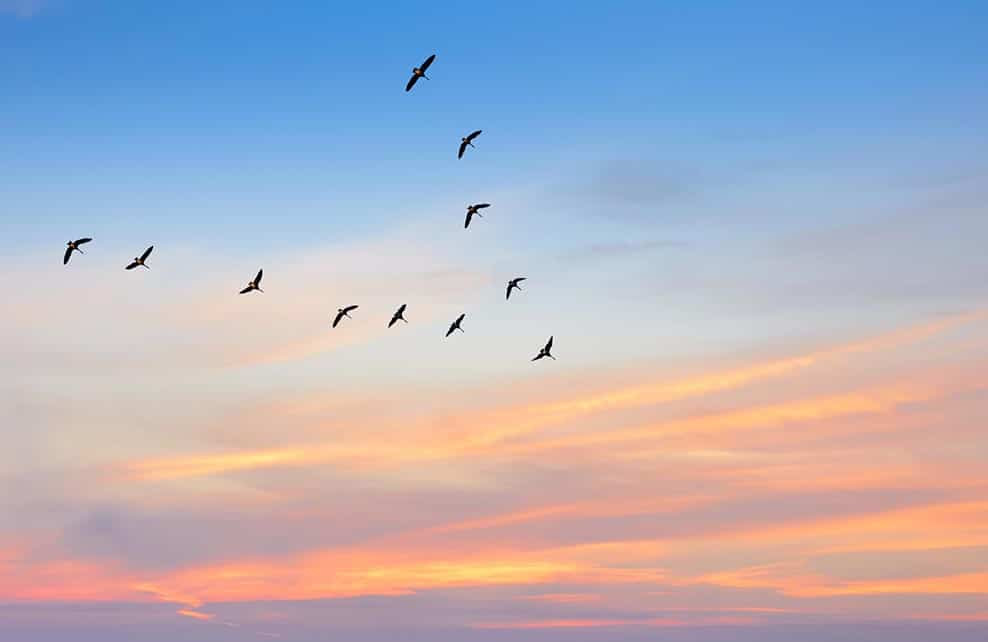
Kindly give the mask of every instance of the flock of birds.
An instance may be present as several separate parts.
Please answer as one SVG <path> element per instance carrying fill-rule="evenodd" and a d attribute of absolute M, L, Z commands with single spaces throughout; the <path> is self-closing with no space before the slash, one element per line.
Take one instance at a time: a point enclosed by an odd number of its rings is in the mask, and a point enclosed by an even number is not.
<path fill-rule="evenodd" d="M 420 78 L 430 79 L 425 73 L 434 62 L 436 55 L 432 54 L 419 66 L 413 68 L 411 76 L 406 85 L 405 91 L 410 92 Z M 91 242 L 92 238 L 85 237 L 68 241 L 63 260 L 63 265 L 67 265 L 74 252 L 84 253 L 81 246 Z M 457 154 L 457 159 L 462 159 L 468 147 L 475 148 L 473 141 L 482 134 L 482 130 L 476 130 L 461 138 Z M 464 229 L 468 229 L 474 216 L 483 217 L 480 211 L 491 206 L 488 202 L 467 205 Z M 147 262 L 154 248 L 153 244 L 124 267 L 127 271 L 139 267 L 150 268 Z M 256 291 L 264 293 L 260 286 L 263 275 L 263 269 L 259 269 L 257 273 L 239 293 L 246 294 Z M 349 305 L 338 309 L 331 327 L 336 328 L 344 318 L 351 318 L 350 313 L 358 309 L 359 305 Z M 556 359 L 551 353 L 554 338 L 551 336 L 532 361 L 536 361 L 546 358 Z M 505 300 L 510 300 L 513 290 L 522 290 L 521 284 L 527 277 L 517 277 L 508 281 Z M 408 304 L 401 304 L 393 314 L 388 324 L 389 329 L 399 321 L 409 323 L 403 316 Z M 447 338 L 456 331 L 464 332 L 462 323 L 466 315 L 462 312 L 450 325 L 445 335 Z"/>

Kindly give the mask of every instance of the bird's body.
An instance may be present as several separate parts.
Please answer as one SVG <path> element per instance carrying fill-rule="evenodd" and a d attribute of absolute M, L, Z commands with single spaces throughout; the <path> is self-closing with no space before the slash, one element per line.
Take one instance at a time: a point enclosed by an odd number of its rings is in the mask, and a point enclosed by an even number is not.
<path fill-rule="evenodd" d="M 464 228 L 468 228 L 471 221 L 474 215 L 482 217 L 479 210 L 490 207 L 490 203 L 480 203 L 467 206 Z"/>
<path fill-rule="evenodd" d="M 80 246 L 93 240 L 87 237 L 86 237 L 74 240 L 71 240 L 66 243 L 67 248 L 66 249 L 63 256 L 63 265 L 67 264 L 71 256 L 74 251 L 84 254 Z"/>
<path fill-rule="evenodd" d="M 551 335 L 546 344 L 532 360 L 533 361 L 537 361 L 546 357 L 550 358 L 554 360 L 556 359 L 551 353 L 552 346 L 553 342 L 553 338 Z"/>
<path fill-rule="evenodd" d="M 255 290 L 263 293 L 263 291 L 260 287 L 260 283 L 263 276 L 263 269 L 259 269 L 259 270 L 254 279 L 250 281 L 246 287 L 240 291 L 240 294 L 245 294 Z"/>
<path fill-rule="evenodd" d="M 449 337 L 454 331 L 458 330 L 464 332 L 461 326 L 461 324 L 465 317 L 465 313 L 461 313 L 454 322 L 450 325 L 445 337 Z"/>
<path fill-rule="evenodd" d="M 515 289 L 521 290 L 520 283 L 528 278 L 526 277 L 518 277 L 513 279 L 509 280 L 506 291 L 506 300 L 509 300 L 512 292 Z"/>
<path fill-rule="evenodd" d="M 387 327 L 390 328 L 399 320 L 407 322 L 403 315 L 407 307 L 407 304 L 402 304 L 396 311 L 393 315 Z"/>
<path fill-rule="evenodd" d="M 472 143 L 473 140 L 482 133 L 482 130 L 477 130 L 464 137 L 461 138 L 461 142 L 458 151 L 458 159 L 461 159 L 463 156 L 467 147 L 475 147 Z"/>
<path fill-rule="evenodd" d="M 126 270 L 131 270 L 139 266 L 143 266 L 147 269 L 150 269 L 146 262 L 147 259 L 150 255 L 154 248 L 154 246 L 149 246 L 141 256 L 134 258 L 132 262 L 125 267 Z"/>
<path fill-rule="evenodd" d="M 356 305 L 351 305 L 343 308 L 339 308 L 333 322 L 332 327 L 335 328 L 340 322 L 344 317 L 349 318 L 353 318 L 349 316 L 349 312 L 355 310 L 360 306 Z"/>
<path fill-rule="evenodd" d="M 413 67 L 412 75 L 407 84 L 405 91 L 407 92 L 411 90 L 420 77 L 421 78 L 429 79 L 425 73 L 431 65 L 437 56 L 433 53 L 422 63 L 421 67 Z"/>

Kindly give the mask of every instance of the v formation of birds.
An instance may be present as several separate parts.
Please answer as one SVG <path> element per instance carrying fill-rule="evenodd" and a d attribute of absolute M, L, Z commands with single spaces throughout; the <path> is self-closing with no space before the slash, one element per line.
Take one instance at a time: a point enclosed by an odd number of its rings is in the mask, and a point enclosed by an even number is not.
<path fill-rule="evenodd" d="M 420 78 L 429 79 L 426 73 L 437 57 L 433 53 L 419 66 L 414 67 L 405 88 L 405 92 L 410 92 Z M 92 238 L 85 237 L 68 241 L 63 258 L 63 265 L 67 265 L 74 252 L 85 253 L 80 246 L 92 242 Z M 467 206 L 464 224 L 464 229 L 468 229 L 474 217 L 483 217 L 481 210 L 488 208 L 492 205 L 488 203 L 475 203 Z M 473 141 L 483 133 L 478 129 L 461 138 L 457 154 L 457 159 L 462 159 L 468 148 L 475 148 Z M 151 269 L 147 262 L 154 248 L 153 244 L 124 267 L 127 271 L 140 267 Z M 253 279 L 239 293 L 246 294 L 256 291 L 264 293 L 260 286 L 263 275 L 263 269 L 259 269 Z M 344 318 L 351 318 L 350 313 L 358 309 L 359 305 L 349 305 L 338 309 L 331 327 L 336 328 Z M 554 338 L 551 336 L 531 361 L 538 361 L 545 358 L 556 359 L 551 353 Z M 404 316 L 408 304 L 402 304 L 395 311 L 388 324 L 389 329 L 399 321 L 408 323 Z M 510 300 L 513 290 L 522 290 L 520 284 L 527 277 L 517 277 L 508 281 L 505 300 Z M 462 312 L 450 325 L 444 337 L 448 337 L 457 331 L 465 332 L 461 325 L 466 315 Z"/>

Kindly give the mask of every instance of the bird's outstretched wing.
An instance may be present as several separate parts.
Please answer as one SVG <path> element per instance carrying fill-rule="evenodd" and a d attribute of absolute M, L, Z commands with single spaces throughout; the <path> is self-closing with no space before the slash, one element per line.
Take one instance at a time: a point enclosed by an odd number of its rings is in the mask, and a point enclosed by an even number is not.
<path fill-rule="evenodd" d="M 140 258 L 142 262 L 143 261 L 146 260 L 152 252 L 154 248 L 154 246 L 149 246 L 141 256 Z"/>
<path fill-rule="evenodd" d="M 345 311 L 339 311 L 336 316 L 332 324 L 332 328 L 336 328 L 339 323 L 344 316 L 345 315 Z"/>
<path fill-rule="evenodd" d="M 405 91 L 407 92 L 411 90 L 416 83 L 418 79 L 418 75 L 413 74 L 411 78 L 409 80 L 406 86 Z"/>
<path fill-rule="evenodd" d="M 454 331 L 456 328 L 456 324 L 454 321 L 449 327 L 446 334 L 445 333 L 445 337 L 449 337 Z"/>
<path fill-rule="evenodd" d="M 491 206 L 491 204 L 487 203 L 479 203 L 481 204 L 476 204 L 474 207 L 477 209 L 482 209 L 487 208 Z"/>
<path fill-rule="evenodd" d="M 359 305 L 352 305 L 345 307 L 343 310 L 344 314 L 348 314 L 348 313 L 358 309 Z"/>
<path fill-rule="evenodd" d="M 548 341 L 545 346 L 545 350 L 547 353 L 552 349 L 553 341 L 553 336 L 550 336 L 549 340 Z"/>
<path fill-rule="evenodd" d="M 541 352 L 530 361 L 535 361 L 539 360 L 545 356 L 545 354 Z"/>
<path fill-rule="evenodd" d="M 478 136 L 482 133 L 482 130 L 475 130 L 475 131 L 471 133 L 466 137 L 468 143 L 471 142 Z"/>
<path fill-rule="evenodd" d="M 251 292 L 254 288 L 250 286 L 248 286 L 246 287 L 240 291 L 240 294 L 245 294 Z"/>
<path fill-rule="evenodd" d="M 63 265 L 67 264 L 70 258 L 73 251 L 73 248 L 70 246 L 66 248 L 63 258 Z"/>
<path fill-rule="evenodd" d="M 254 282 L 254 286 L 259 286 L 262 278 L 263 276 L 263 269 L 260 269 L 255 277 Z"/>
<path fill-rule="evenodd" d="M 515 286 L 514 282 L 509 281 L 509 282 L 506 289 L 506 300 L 510 300 L 510 295 L 512 291 Z"/>
<path fill-rule="evenodd" d="M 79 239 L 74 242 L 75 245 L 80 245 L 88 243 L 92 241 L 92 238 L 85 237 L 80 239 Z"/>
<path fill-rule="evenodd" d="M 473 210 L 468 210 L 466 216 L 464 226 L 465 229 L 468 228 L 473 216 Z"/>
<path fill-rule="evenodd" d="M 124 268 L 127 270 L 131 270 L 137 267 L 140 264 L 136 261 L 133 261 Z"/>
<path fill-rule="evenodd" d="M 426 72 L 436 58 L 436 54 L 432 54 L 425 60 L 420 68 L 422 72 Z"/>
<path fill-rule="evenodd" d="M 458 159 L 462 159 L 464 153 L 467 146 L 467 142 L 461 142 L 461 143 L 458 150 Z"/>

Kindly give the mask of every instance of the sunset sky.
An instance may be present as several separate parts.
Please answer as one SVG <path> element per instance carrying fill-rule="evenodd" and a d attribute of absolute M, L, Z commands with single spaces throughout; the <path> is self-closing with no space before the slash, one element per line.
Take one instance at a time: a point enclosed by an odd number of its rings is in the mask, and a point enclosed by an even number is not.
<path fill-rule="evenodd" d="M 242 0 L 0 0 L 0 428 L 0 640 L 15 642 L 383 641 L 982 642 L 988 637 L 988 8 L 984 2 L 624 2 L 354 3 Z M 404 92 L 411 69 L 433 52 L 431 78 Z M 65 241 L 86 235 L 95 240 L 63 267 Z M 464 208 L 475 201 L 494 204 L 464 231 Z M 455 159 L 460 136 L 484 129 L 464 160 Z M 122 268 L 151 243 L 150 271 Z M 265 293 L 236 294 L 262 266 Z M 339 328 L 329 327 L 338 306 L 361 305 Z M 557 360 L 530 361 L 551 334 Z M 507 303 L 504 283 L 517 275 L 529 278 Z M 465 311 L 464 333 L 442 338 L 451 320 Z M 402 302 L 409 324 L 385 327 Z"/>

